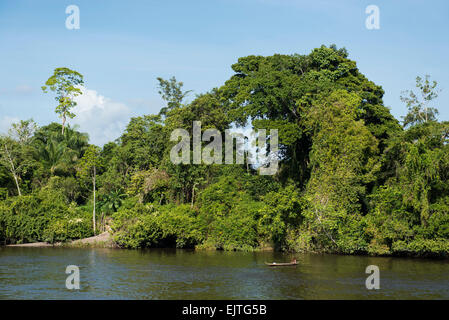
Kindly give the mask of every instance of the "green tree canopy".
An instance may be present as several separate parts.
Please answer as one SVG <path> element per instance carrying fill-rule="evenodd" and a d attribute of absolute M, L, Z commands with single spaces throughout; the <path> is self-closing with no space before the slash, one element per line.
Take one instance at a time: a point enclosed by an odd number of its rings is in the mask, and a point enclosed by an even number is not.
<path fill-rule="evenodd" d="M 53 75 L 49 77 L 42 89 L 46 93 L 48 89 L 56 93 L 55 99 L 58 103 L 54 111 L 62 118 L 62 134 L 64 134 L 66 119 L 76 117 L 71 111 L 76 105 L 76 103 L 73 99 L 82 93 L 80 88 L 84 83 L 82 75 L 76 71 L 64 67 L 64 68 L 55 68 Z"/>

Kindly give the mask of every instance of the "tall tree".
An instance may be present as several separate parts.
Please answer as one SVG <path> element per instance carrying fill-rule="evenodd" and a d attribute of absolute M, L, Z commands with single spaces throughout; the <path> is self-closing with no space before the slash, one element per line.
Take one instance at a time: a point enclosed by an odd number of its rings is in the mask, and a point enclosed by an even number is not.
<path fill-rule="evenodd" d="M 430 76 L 426 74 L 425 79 L 418 76 L 416 78 L 416 87 L 418 90 L 418 94 L 411 90 L 404 91 L 401 96 L 401 100 L 406 104 L 409 111 L 407 115 L 404 117 L 404 126 L 412 125 L 431 121 L 435 121 L 439 111 L 435 108 L 429 105 L 431 101 L 438 97 L 440 91 L 437 87 L 437 81 L 430 81 Z"/>
<path fill-rule="evenodd" d="M 56 93 L 55 100 L 59 103 L 55 110 L 55 112 L 62 118 L 62 134 L 64 134 L 65 125 L 67 118 L 72 118 L 76 116 L 70 110 L 74 108 L 77 105 L 73 98 L 83 93 L 79 87 L 84 84 L 83 77 L 81 74 L 68 68 L 56 68 L 52 76 L 46 81 L 45 86 L 42 86 L 42 90 L 46 93 L 48 89 Z"/>
<path fill-rule="evenodd" d="M 96 229 L 96 209 L 95 211 L 96 203 L 96 181 L 97 169 L 102 166 L 102 162 L 100 156 L 100 149 L 94 145 L 90 145 L 83 156 L 80 161 L 80 169 L 78 175 L 82 177 L 91 177 L 93 186 L 93 230 L 95 235 Z"/>

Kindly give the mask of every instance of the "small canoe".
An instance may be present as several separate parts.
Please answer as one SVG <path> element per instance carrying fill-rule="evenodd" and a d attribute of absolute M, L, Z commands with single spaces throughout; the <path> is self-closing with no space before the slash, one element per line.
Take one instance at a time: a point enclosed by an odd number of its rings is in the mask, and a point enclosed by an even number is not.
<path fill-rule="evenodd" d="M 266 265 L 269 266 L 291 266 L 299 264 L 297 262 L 281 263 L 275 263 L 277 262 L 269 263 L 265 262 Z"/>

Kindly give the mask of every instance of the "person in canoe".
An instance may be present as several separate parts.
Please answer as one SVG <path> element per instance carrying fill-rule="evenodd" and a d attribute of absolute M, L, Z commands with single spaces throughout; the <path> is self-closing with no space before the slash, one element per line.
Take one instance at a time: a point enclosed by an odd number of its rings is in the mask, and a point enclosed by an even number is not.
<path fill-rule="evenodd" d="M 297 263 L 296 259 L 294 259 L 290 262 L 286 263 L 279 263 L 275 262 L 269 263 L 265 262 L 266 265 L 271 266 L 286 266 L 297 265 Z"/>
<path fill-rule="evenodd" d="M 294 258 L 291 262 L 291 264 L 297 264 L 297 260 Z M 276 264 L 276 262 L 271 263 L 274 264 Z"/>

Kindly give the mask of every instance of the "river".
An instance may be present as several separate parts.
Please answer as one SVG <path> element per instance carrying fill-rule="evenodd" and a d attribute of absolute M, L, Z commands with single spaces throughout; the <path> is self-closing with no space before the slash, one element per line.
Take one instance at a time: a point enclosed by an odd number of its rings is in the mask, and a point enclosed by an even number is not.
<path fill-rule="evenodd" d="M 68 248 L 36 248 L 0 247 L 0 299 L 449 299 L 449 261 L 384 257 L 295 254 L 298 266 L 278 267 L 266 267 L 263 262 L 288 261 L 294 256 L 275 252 L 259 252 L 255 253 L 164 249 L 139 250 Z M 365 281 L 368 276 L 365 272 L 367 265 L 377 265 L 380 271 L 380 290 L 366 290 Z M 65 285 L 67 275 L 65 271 L 68 265 L 77 265 L 80 271 L 80 290 L 68 290 Z"/>

